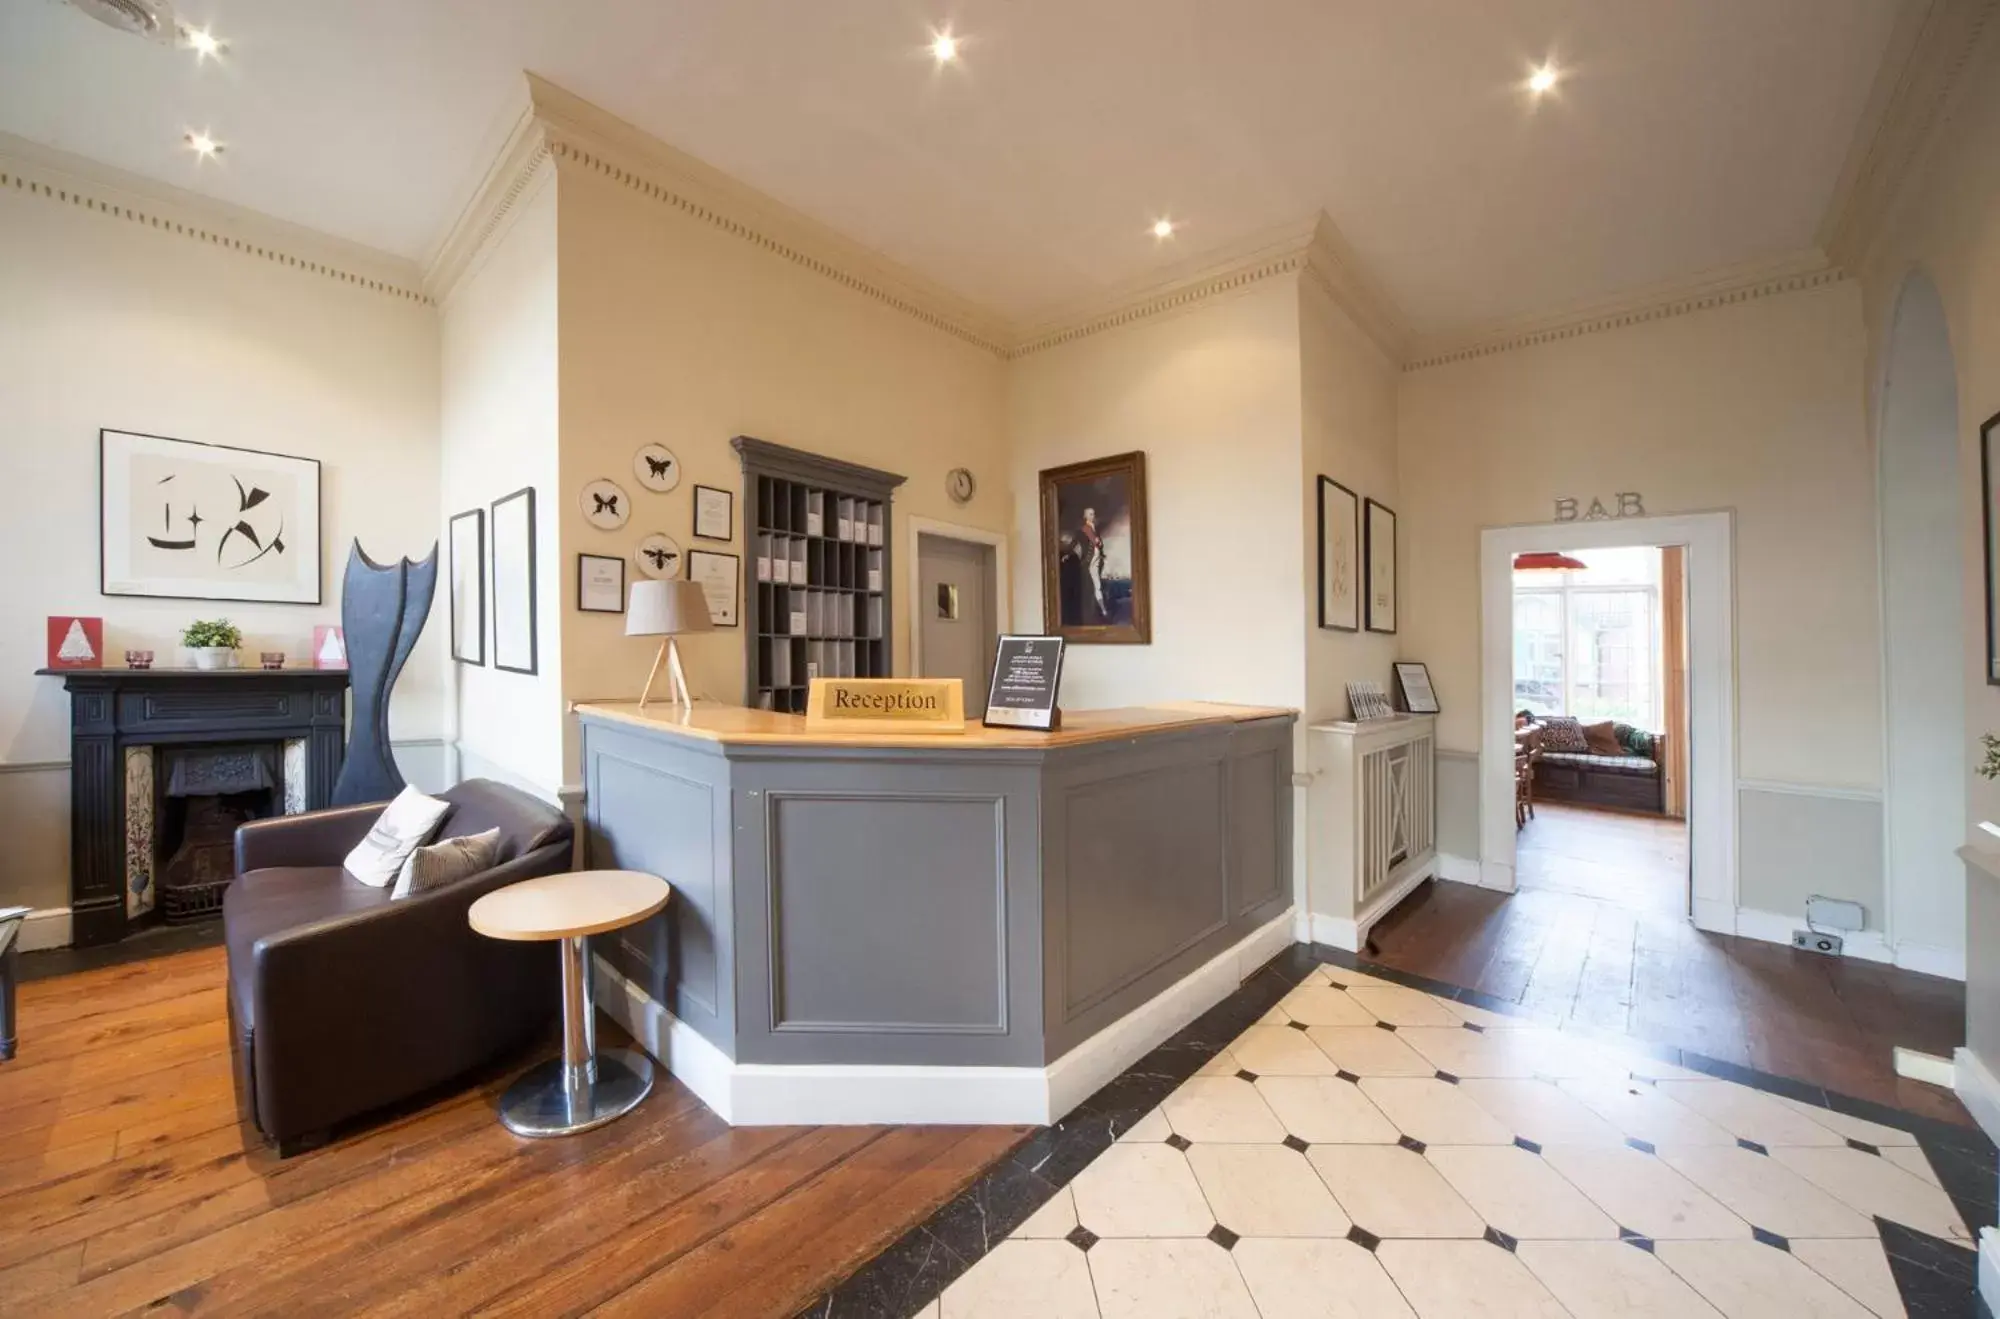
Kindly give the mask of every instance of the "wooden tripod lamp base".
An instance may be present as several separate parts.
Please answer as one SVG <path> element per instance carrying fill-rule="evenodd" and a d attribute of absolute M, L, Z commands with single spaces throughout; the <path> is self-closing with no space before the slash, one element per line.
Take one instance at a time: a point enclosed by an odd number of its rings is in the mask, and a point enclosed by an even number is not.
<path fill-rule="evenodd" d="M 649 672 L 638 706 L 643 711 L 648 704 L 652 687 L 664 663 L 668 672 L 668 702 L 678 708 L 692 708 L 692 697 L 680 659 L 675 638 L 669 637 L 662 641 Z"/>

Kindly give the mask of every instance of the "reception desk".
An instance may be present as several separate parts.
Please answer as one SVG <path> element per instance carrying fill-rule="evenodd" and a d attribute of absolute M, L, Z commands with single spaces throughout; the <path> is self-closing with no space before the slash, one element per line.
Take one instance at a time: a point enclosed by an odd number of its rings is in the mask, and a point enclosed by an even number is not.
<path fill-rule="evenodd" d="M 1051 1121 L 1220 997 L 1291 941 L 1291 711 L 1219 705 L 1067 712 L 1057 733 L 971 728 L 960 734 L 808 734 L 803 717 L 736 708 L 580 704 L 590 866 L 646 870 L 668 878 L 676 895 L 662 916 L 600 941 L 600 1002 L 731 1122 Z"/>

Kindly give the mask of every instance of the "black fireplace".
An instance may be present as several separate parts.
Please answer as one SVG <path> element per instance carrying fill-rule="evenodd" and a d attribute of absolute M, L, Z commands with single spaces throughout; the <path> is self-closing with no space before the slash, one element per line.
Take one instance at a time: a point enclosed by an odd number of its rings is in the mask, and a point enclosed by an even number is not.
<path fill-rule="evenodd" d="M 346 745 L 346 670 L 106 670 L 40 670 L 63 679 L 72 699 L 71 786 L 71 936 L 77 947 L 114 942 L 139 925 L 163 919 L 200 919 L 217 911 L 230 874 L 234 828 L 248 818 L 325 807 L 339 774 Z"/>

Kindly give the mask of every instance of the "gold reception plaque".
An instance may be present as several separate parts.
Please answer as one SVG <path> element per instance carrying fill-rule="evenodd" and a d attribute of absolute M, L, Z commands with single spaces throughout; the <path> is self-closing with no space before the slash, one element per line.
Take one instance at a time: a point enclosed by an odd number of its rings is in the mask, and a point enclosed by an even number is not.
<path fill-rule="evenodd" d="M 951 734 L 964 732 L 963 695 L 961 679 L 857 678 L 816 678 L 811 681 L 806 716 L 806 729 L 818 732 Z"/>

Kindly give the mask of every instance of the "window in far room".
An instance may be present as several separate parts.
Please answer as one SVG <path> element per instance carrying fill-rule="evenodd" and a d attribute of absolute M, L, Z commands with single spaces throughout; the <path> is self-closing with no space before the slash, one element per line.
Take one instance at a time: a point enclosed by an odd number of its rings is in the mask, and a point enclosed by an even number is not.
<path fill-rule="evenodd" d="M 1580 569 L 1518 568 L 1515 572 L 1514 707 L 1541 715 L 1568 714 L 1586 721 L 1614 720 L 1645 728 L 1661 727 L 1660 553 L 1655 546 L 1567 552 L 1587 565 Z"/>

